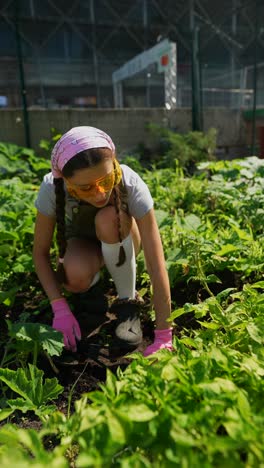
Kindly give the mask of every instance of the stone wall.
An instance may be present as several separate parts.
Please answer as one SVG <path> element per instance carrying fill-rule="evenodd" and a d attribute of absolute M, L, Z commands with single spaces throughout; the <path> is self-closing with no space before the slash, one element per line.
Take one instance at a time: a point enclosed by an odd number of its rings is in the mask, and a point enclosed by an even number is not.
<path fill-rule="evenodd" d="M 140 143 L 150 144 L 150 138 L 145 125 L 150 122 L 168 127 L 181 133 L 189 132 L 192 127 L 192 116 L 191 109 L 183 108 L 169 111 L 163 108 L 140 108 L 138 109 L 87 109 L 29 110 L 29 115 L 31 139 L 31 145 L 35 150 L 39 150 L 39 142 L 42 138 L 49 139 L 51 135 L 51 127 L 55 128 L 60 132 L 64 132 L 75 126 L 88 125 L 100 128 L 110 134 L 119 151 L 133 150 Z M 219 108 L 209 108 L 204 110 L 204 130 L 214 127 L 218 130 L 217 145 L 221 147 L 241 147 L 246 144 L 246 129 L 241 111 Z M 0 114 L 0 141 L 11 142 L 23 146 L 25 142 L 22 110 L 17 109 L 7 110 L 1 109 Z"/>

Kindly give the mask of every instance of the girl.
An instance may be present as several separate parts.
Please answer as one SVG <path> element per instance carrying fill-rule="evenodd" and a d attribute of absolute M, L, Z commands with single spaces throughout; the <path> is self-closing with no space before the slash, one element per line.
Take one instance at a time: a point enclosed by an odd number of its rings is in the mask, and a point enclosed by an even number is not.
<path fill-rule="evenodd" d="M 86 291 L 94 285 L 99 278 L 99 271 L 105 265 L 114 281 L 118 296 L 110 310 L 117 315 L 115 334 L 120 345 L 134 348 L 141 342 L 142 336 L 139 315 L 139 298 L 135 290 L 136 272 L 135 258 L 142 244 L 144 254 L 153 289 L 156 326 L 154 343 L 145 350 L 144 355 L 149 355 L 162 348 L 172 349 L 172 330 L 167 321 L 170 314 L 170 290 L 168 276 L 166 271 L 162 245 L 153 209 L 153 200 L 147 187 L 138 174 L 125 165 L 120 166 L 116 158 L 114 145 L 110 137 L 102 131 L 93 127 L 84 126 L 73 128 L 62 136 L 53 149 L 51 160 L 52 172 L 44 176 L 36 202 L 37 214 L 35 228 L 33 255 L 37 275 L 50 301 L 54 316 L 52 326 L 63 334 L 65 347 L 76 352 L 76 340 L 82 339 L 79 325 L 62 293 L 63 287 L 70 292 L 77 293 Z M 57 230 L 57 241 L 59 252 L 57 274 L 53 271 L 50 260 L 50 252 L 55 226 Z"/>

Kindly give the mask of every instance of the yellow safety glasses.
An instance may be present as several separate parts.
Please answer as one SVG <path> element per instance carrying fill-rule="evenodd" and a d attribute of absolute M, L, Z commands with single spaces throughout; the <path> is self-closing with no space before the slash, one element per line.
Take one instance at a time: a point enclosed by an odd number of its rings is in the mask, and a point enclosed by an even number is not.
<path fill-rule="evenodd" d="M 122 176 L 122 171 L 118 161 L 114 158 L 113 165 L 113 171 L 105 176 L 95 180 L 93 184 L 91 184 L 84 188 L 80 188 L 80 187 L 70 183 L 66 179 L 66 187 L 69 194 L 75 198 L 81 199 L 84 197 L 94 198 L 99 192 L 104 193 L 110 192 L 114 187 L 114 186 L 118 185 L 121 180 Z"/>

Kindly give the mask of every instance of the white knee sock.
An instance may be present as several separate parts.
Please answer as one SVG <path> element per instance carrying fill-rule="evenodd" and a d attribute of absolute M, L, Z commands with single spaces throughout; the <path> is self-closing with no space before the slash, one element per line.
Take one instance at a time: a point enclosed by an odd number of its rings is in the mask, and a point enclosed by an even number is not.
<path fill-rule="evenodd" d="M 100 272 L 97 272 L 94 277 L 93 280 L 90 285 L 89 289 L 93 286 L 99 281 L 100 277 Z"/>
<path fill-rule="evenodd" d="M 120 244 L 119 242 L 114 244 L 108 244 L 101 241 L 102 247 L 102 252 L 106 267 L 111 275 L 116 287 L 117 292 L 120 299 L 128 298 L 135 299 L 136 268 L 135 253 L 131 234 L 129 234 L 127 238 L 122 241 L 126 256 L 126 259 L 123 265 L 117 267 L 115 263 L 118 263 Z"/>

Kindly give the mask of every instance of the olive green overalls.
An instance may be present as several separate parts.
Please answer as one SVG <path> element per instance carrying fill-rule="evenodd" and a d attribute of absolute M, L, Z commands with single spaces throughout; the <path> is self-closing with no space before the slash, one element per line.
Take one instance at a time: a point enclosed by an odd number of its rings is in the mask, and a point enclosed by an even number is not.
<path fill-rule="evenodd" d="M 98 208 L 88 203 L 80 201 L 68 195 L 67 198 L 69 205 L 66 216 L 66 239 L 75 237 L 86 238 L 92 240 L 97 240 L 96 232 L 95 227 L 95 217 L 98 211 L 103 208 Z M 121 210 L 129 214 L 128 205 L 128 197 L 127 190 L 123 182 L 120 182 L 119 187 L 120 198 L 121 206 Z"/>

